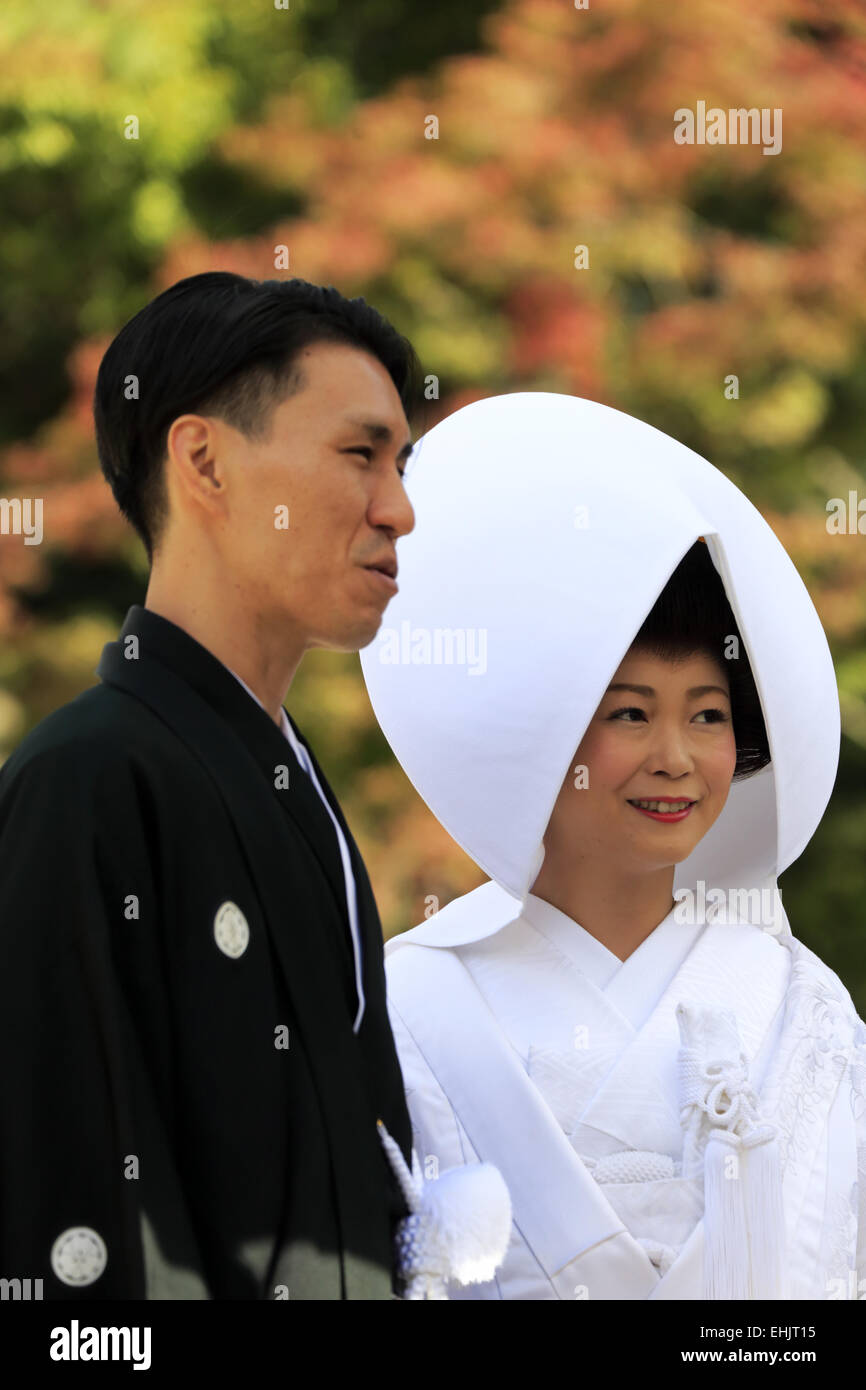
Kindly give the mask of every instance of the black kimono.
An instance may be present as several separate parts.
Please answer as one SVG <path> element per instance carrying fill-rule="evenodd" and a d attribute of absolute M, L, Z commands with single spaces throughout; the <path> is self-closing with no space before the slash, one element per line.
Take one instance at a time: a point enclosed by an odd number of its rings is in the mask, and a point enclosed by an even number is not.
<path fill-rule="evenodd" d="M 174 623 L 133 605 L 117 642 L 106 645 L 97 671 L 103 681 L 38 724 L 0 771 L 0 1279 L 43 1279 L 43 1297 L 59 1299 L 386 1299 L 402 1292 L 393 1264 L 393 1233 L 406 1208 L 379 1142 L 379 1116 L 409 1160 L 412 1141 L 400 1070 L 387 1017 L 380 922 L 363 861 L 315 758 L 312 764 L 349 845 L 357 892 L 366 1004 L 360 1029 L 352 1031 L 359 1003 L 336 830 L 282 732 L 224 665 Z"/>

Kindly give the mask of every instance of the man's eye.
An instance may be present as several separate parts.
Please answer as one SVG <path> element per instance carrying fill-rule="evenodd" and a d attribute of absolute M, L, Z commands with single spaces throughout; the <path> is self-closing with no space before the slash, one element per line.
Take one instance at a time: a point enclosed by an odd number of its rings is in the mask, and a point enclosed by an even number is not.
<path fill-rule="evenodd" d="M 345 452 L 364 455 L 368 461 L 372 458 L 373 452 L 372 448 L 369 446 L 359 446 L 361 447 L 352 448 L 342 451 Z"/>

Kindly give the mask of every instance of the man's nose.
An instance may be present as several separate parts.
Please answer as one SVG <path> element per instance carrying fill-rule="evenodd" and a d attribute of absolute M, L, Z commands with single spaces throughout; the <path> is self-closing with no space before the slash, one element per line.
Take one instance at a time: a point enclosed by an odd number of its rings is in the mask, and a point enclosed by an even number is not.
<path fill-rule="evenodd" d="M 396 472 L 382 481 L 374 497 L 369 514 L 370 523 L 375 527 L 386 527 L 395 537 L 405 535 L 411 532 L 415 524 L 415 515 L 401 479 Z"/>

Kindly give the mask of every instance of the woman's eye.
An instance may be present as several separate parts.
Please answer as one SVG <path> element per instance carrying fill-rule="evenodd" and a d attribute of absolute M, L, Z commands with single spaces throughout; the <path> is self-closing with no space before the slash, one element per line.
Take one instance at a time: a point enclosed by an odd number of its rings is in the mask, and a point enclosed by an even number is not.
<path fill-rule="evenodd" d="M 701 719 L 705 716 L 709 716 L 706 722 L 716 723 L 721 722 L 728 722 L 729 717 L 725 711 L 717 708 L 711 708 L 702 711 L 693 718 Z M 640 707 L 623 707 L 611 713 L 607 718 L 612 719 L 619 719 L 624 716 L 635 716 L 639 719 L 646 720 L 646 712 Z M 636 722 L 631 717 L 623 722 Z"/>

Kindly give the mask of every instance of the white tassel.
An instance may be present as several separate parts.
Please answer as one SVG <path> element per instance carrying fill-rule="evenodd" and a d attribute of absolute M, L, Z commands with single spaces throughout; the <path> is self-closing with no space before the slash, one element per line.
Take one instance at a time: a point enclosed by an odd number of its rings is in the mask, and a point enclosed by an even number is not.
<path fill-rule="evenodd" d="M 787 1293 L 787 1273 L 784 1256 L 785 1244 L 785 1222 L 780 1155 L 776 1128 L 769 1125 L 759 1125 L 742 1139 L 746 1171 L 744 1195 L 750 1254 L 752 1298 L 769 1300 L 784 1299 Z"/>
<path fill-rule="evenodd" d="M 744 1183 L 741 1143 L 737 1136 L 724 1129 L 716 1129 L 711 1132 L 706 1145 L 704 1165 L 704 1297 L 711 1300 L 746 1299 L 750 1297 L 747 1225 L 743 1195 Z"/>
<path fill-rule="evenodd" d="M 383 1121 L 379 1118 L 377 1125 L 380 1139 L 410 1213 L 414 1213 L 420 1208 L 420 1197 L 421 1175 L 416 1153 L 412 1149 L 412 1169 L 410 1173 L 398 1144 L 390 1135 Z"/>
<path fill-rule="evenodd" d="M 434 1180 L 425 1183 L 414 1148 L 411 1174 L 399 1147 L 379 1119 L 378 1126 L 381 1141 L 411 1213 L 399 1223 L 396 1239 L 398 1264 L 406 1284 L 406 1300 L 446 1300 L 449 1280 L 464 1285 L 489 1281 L 505 1255 L 511 1235 L 512 1215 L 509 1193 L 499 1171 L 487 1162 L 450 1169 Z"/>
<path fill-rule="evenodd" d="M 685 1130 L 684 1171 L 697 1160 L 701 1127 L 710 1127 L 704 1153 L 704 1297 L 708 1299 L 780 1299 L 786 1297 L 785 1228 L 780 1157 L 775 1126 L 761 1123 L 757 1111 L 757 1098 L 748 1081 L 748 1067 L 732 1015 L 725 1011 L 682 1003 L 676 1008 L 683 1046 L 679 1056 L 681 1119 Z"/>

